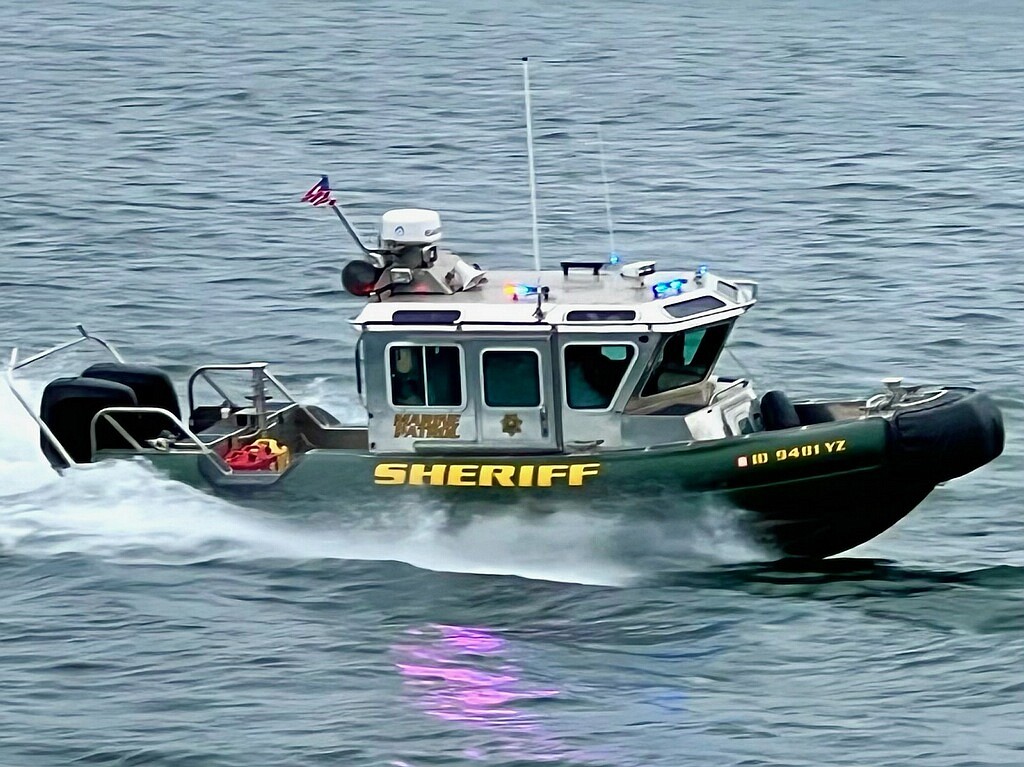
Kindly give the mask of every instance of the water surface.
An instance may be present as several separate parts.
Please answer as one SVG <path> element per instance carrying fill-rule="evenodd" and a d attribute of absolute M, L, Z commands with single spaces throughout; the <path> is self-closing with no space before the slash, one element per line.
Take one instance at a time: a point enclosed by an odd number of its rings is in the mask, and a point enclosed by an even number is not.
<path fill-rule="evenodd" d="M 779 4 L 513 0 L 499 4 L 378 0 L 356 4 L 51 2 L 30 7 L 0 0 L 0 178 L 1 340 L 32 351 L 67 337 L 76 321 L 111 337 L 134 359 L 164 365 L 178 377 L 199 361 L 269 359 L 300 393 L 346 417 L 358 417 L 352 369 L 354 299 L 340 292 L 339 266 L 354 253 L 335 220 L 296 201 L 320 173 L 329 173 L 347 209 L 366 232 L 383 209 L 413 205 L 440 209 L 452 247 L 488 268 L 528 266 L 531 254 L 519 57 L 532 56 L 542 250 L 547 262 L 608 253 L 596 128 L 605 142 L 617 247 L 626 257 L 759 279 L 762 301 L 734 335 L 735 352 L 760 385 L 800 395 L 867 395 L 883 376 L 973 385 L 993 393 L 1007 416 L 1008 450 L 996 464 L 940 489 L 898 527 L 861 549 L 809 571 L 764 564 L 727 521 L 629 529 L 596 524 L 572 507 L 540 520 L 499 517 L 452 530 L 435 508 L 409 507 L 371 515 L 359 499 L 339 498 L 336 515 L 258 514 L 163 480 L 139 465 L 106 466 L 60 481 L 36 453 L 34 431 L 8 395 L 0 395 L 0 763 L 15 765 L 528 765 L 1020 765 L 1023 755 L 1024 560 L 1021 515 L 1024 250 L 1024 11 L 1015 2 L 865 4 L 796 0 Z M 27 381 L 36 395 L 53 369 Z"/>

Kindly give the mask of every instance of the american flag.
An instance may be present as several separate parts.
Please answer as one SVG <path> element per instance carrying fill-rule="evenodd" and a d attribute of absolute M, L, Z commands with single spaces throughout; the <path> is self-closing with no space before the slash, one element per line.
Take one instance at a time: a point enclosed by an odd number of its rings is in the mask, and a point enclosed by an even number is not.
<path fill-rule="evenodd" d="M 311 188 L 305 194 L 302 199 L 303 202 L 308 202 L 316 206 L 327 204 L 332 206 L 336 204 L 336 200 L 331 195 L 328 177 L 323 175 L 320 180 Z"/>

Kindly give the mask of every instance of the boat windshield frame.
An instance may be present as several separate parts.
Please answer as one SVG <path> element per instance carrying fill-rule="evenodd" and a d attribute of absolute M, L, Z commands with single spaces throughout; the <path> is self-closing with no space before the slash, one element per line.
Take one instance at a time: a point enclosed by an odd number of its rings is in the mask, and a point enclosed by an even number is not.
<path fill-rule="evenodd" d="M 731 335 L 736 319 L 731 319 L 697 326 L 662 334 L 657 346 L 652 354 L 649 369 L 636 386 L 632 398 L 642 405 L 657 401 L 661 398 L 671 399 L 701 386 L 712 376 Z M 708 359 L 702 360 L 693 372 L 701 371 L 701 377 L 651 392 L 651 385 L 664 375 L 675 371 L 661 369 L 665 362 L 664 356 L 666 347 L 675 339 L 682 338 L 684 359 L 682 365 L 684 369 L 695 367 L 692 362 L 703 350 L 706 339 L 714 338 L 708 335 L 709 331 L 723 327 L 722 335 L 706 353 Z M 685 341 L 688 334 L 700 334 L 696 347 L 687 361 Z M 691 371 L 683 370 L 679 374 Z"/>

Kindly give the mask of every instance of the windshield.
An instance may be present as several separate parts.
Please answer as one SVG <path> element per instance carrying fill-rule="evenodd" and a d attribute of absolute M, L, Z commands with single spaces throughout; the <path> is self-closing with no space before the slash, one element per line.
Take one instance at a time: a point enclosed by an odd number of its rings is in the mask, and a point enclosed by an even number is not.
<path fill-rule="evenodd" d="M 703 381 L 709 374 L 727 338 L 731 325 L 727 323 L 675 333 L 665 339 L 657 357 L 657 364 L 643 388 L 641 396 L 650 396 Z"/>

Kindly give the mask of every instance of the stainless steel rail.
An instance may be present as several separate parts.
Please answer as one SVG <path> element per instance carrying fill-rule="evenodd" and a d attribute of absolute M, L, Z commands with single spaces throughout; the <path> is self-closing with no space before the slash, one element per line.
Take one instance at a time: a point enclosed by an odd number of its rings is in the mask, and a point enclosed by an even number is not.
<path fill-rule="evenodd" d="M 141 445 L 115 418 L 120 414 L 160 414 L 225 476 L 233 473 L 213 447 L 229 439 L 243 435 L 248 428 L 258 435 L 270 425 L 267 418 L 277 422 L 281 415 L 295 408 L 300 409 L 324 430 L 344 428 L 324 421 L 314 410 L 308 409 L 298 402 L 279 379 L 267 370 L 268 363 L 261 362 L 234 364 L 213 364 L 200 367 L 194 371 L 188 380 L 188 396 L 189 414 L 194 411 L 194 383 L 201 378 L 227 402 L 235 408 L 241 407 L 207 374 L 217 371 L 252 371 L 261 383 L 268 382 L 278 391 L 286 404 L 276 410 L 267 410 L 265 400 L 253 403 L 255 409 L 262 412 L 261 423 L 248 425 L 205 444 L 178 416 L 162 408 L 142 407 L 109 407 L 98 412 L 90 424 L 90 450 L 94 455 L 97 448 L 96 425 L 101 419 L 108 424 L 136 451 L 141 453 L 159 451 L 157 447 Z M 76 328 L 80 336 L 20 360 L 17 347 L 12 349 L 5 373 L 6 383 L 13 395 L 39 428 L 41 433 L 69 468 L 80 466 L 33 407 L 16 382 L 16 372 L 50 356 L 88 341 L 97 344 L 109 353 L 116 362 L 124 364 L 125 360 L 113 345 L 102 338 L 88 332 L 81 323 Z M 169 450 L 192 451 L 186 446 L 169 446 Z"/>
<path fill-rule="evenodd" d="M 296 399 L 276 376 L 268 370 L 269 363 L 263 362 L 252 362 L 250 363 L 222 364 L 211 364 L 198 367 L 189 377 L 187 387 L 188 408 L 190 413 L 195 410 L 195 384 L 198 379 L 202 379 L 233 408 L 240 407 L 239 403 L 234 402 L 231 397 L 207 374 L 211 372 L 252 371 L 270 383 L 282 396 L 289 406 L 269 414 L 278 416 L 292 406 L 297 406 L 321 428 L 330 429 L 338 427 L 322 420 L 317 414 L 301 404 Z"/>
<path fill-rule="evenodd" d="M 68 467 L 78 466 L 61 443 L 32 407 L 16 385 L 14 372 L 61 351 L 68 349 L 86 341 L 93 341 L 110 353 L 117 362 L 121 363 L 125 362 L 114 346 L 105 340 L 86 331 L 82 324 L 76 324 L 76 328 L 81 337 L 62 343 L 19 361 L 17 347 L 12 348 L 7 368 L 5 372 L 5 379 L 8 387 L 14 396 L 37 425 L 41 432 L 59 454 Z"/>
<path fill-rule="evenodd" d="M 216 452 L 212 450 L 177 417 L 172 413 L 163 408 L 132 406 L 107 407 L 95 414 L 90 424 L 90 444 L 91 454 L 95 456 L 97 449 L 96 427 L 101 418 L 111 425 L 136 452 L 144 453 L 150 451 L 165 452 L 151 445 L 145 446 L 141 444 L 118 423 L 112 414 L 155 414 L 163 416 L 198 448 L 201 453 L 212 462 L 218 471 L 227 476 L 232 474 L 232 470 L 227 466 Z"/>

